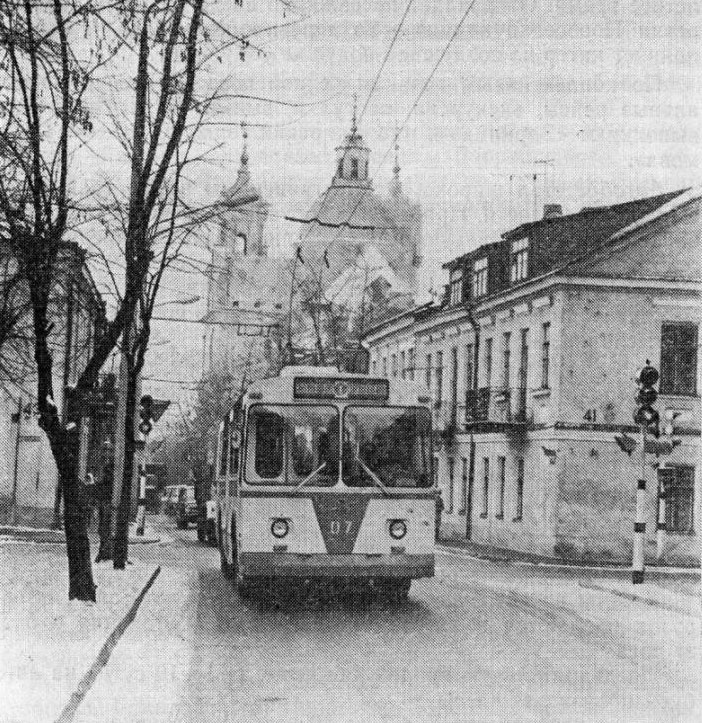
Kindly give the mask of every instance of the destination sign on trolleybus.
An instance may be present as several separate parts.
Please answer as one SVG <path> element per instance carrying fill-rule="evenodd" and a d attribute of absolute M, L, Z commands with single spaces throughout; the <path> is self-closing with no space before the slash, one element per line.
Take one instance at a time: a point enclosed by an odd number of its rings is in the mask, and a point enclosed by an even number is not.
<path fill-rule="evenodd" d="M 389 397 L 389 381 L 384 379 L 343 378 L 325 377 L 296 377 L 294 381 L 293 396 L 297 399 L 338 399 L 380 401 L 387 401 Z"/>

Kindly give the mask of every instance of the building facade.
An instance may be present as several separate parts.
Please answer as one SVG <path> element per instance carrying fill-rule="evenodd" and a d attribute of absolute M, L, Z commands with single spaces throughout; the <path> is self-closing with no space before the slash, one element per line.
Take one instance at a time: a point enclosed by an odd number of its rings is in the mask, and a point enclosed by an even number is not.
<path fill-rule="evenodd" d="M 49 524 L 53 519 L 57 501 L 58 475 L 47 438 L 37 424 L 36 384 L 31 313 L 26 287 L 20 281 L 11 294 L 7 292 L 7 281 L 13 277 L 13 263 L 3 263 L 0 281 L 4 301 L 12 300 L 12 313 L 18 313 L 13 329 L 19 332 L 11 343 L 0 345 L 0 520 L 28 524 Z M 103 330 L 105 322 L 105 306 L 86 263 L 86 253 L 74 243 L 66 243 L 57 262 L 56 282 L 50 298 L 50 317 L 53 327 L 50 337 L 54 373 L 53 386 L 58 407 L 62 410 L 65 388 L 76 383 L 92 352 L 96 339 Z M 90 459 L 96 459 L 92 446 L 102 443 L 91 431 L 90 420 L 85 419 L 81 426 L 81 439 L 79 473 L 85 480 Z M 7 249 L 0 248 L 0 258 L 8 260 Z"/>
<path fill-rule="evenodd" d="M 625 433 L 638 440 L 634 419 L 637 369 L 650 360 L 661 372 L 657 410 L 674 414 L 677 444 L 669 456 L 646 455 L 648 560 L 655 559 L 658 491 L 665 493 L 665 560 L 699 564 L 700 482 L 700 390 L 698 334 L 702 285 L 700 195 L 689 190 L 563 216 L 555 205 L 546 207 L 544 218 L 509 231 L 497 243 L 487 244 L 448 263 L 449 282 L 443 303 L 414 309 L 374 328 L 366 337 L 373 371 L 393 377 L 420 378 L 431 397 L 434 410 L 437 473 L 445 507 L 443 534 L 488 545 L 560 557 L 606 561 L 631 559 L 636 483 L 642 473 L 640 443 L 631 456 L 621 450 L 614 437 Z"/>
<path fill-rule="evenodd" d="M 237 378 L 262 378 L 280 365 L 281 337 L 290 284 L 290 265 L 286 260 L 269 256 L 265 240 L 265 225 L 270 207 L 252 181 L 245 132 L 244 143 L 236 182 L 221 195 L 217 220 L 217 231 L 211 250 L 212 257 L 208 279 L 207 312 L 202 321 L 209 326 L 204 342 L 204 373 L 212 375 L 232 375 Z"/>

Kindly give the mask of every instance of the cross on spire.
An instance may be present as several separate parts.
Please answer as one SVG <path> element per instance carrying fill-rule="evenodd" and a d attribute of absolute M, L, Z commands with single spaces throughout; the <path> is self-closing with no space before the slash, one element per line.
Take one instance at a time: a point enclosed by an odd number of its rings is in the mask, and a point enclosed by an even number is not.
<path fill-rule="evenodd" d="M 351 134 L 356 135 L 358 129 L 357 126 L 357 93 L 353 93 L 353 106 L 352 117 Z"/>
<path fill-rule="evenodd" d="M 247 141 L 248 135 L 246 127 L 246 122 L 242 120 L 240 126 L 241 124 L 243 143 L 242 151 L 240 159 L 242 166 L 247 166 L 249 158 L 247 148 Z"/>

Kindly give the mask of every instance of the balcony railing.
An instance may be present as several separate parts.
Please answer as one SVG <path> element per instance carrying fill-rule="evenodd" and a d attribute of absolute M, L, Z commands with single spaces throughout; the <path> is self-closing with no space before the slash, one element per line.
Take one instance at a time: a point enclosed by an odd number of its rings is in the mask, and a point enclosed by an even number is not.
<path fill-rule="evenodd" d="M 482 423 L 488 423 L 514 425 L 525 425 L 530 421 L 531 411 L 527 405 L 528 391 L 526 387 L 504 388 L 492 388 L 484 387 L 467 391 L 465 408 L 466 412 L 465 419 L 466 425 L 470 426 Z"/>

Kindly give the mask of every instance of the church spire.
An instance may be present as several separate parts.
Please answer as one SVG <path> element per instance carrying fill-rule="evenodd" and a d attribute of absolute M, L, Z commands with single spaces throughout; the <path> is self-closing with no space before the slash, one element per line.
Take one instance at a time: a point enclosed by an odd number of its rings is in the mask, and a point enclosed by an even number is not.
<path fill-rule="evenodd" d="M 399 153 L 399 131 L 396 125 L 395 132 L 395 141 L 394 145 L 395 157 L 395 163 L 393 169 L 393 177 L 390 188 L 391 194 L 397 196 L 401 194 L 402 190 L 400 176 Z"/>
<path fill-rule="evenodd" d="M 241 166 L 244 167 L 248 165 L 249 155 L 248 157 L 247 142 L 248 134 L 246 128 L 246 122 L 242 120 L 241 124 L 243 143 L 241 156 L 240 157 Z"/>
<path fill-rule="evenodd" d="M 357 93 L 354 93 L 353 96 L 352 125 L 351 123 L 351 135 L 352 137 L 357 135 L 358 128 L 357 125 Z"/>

